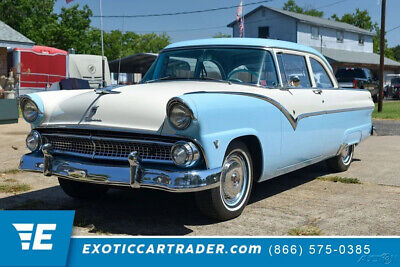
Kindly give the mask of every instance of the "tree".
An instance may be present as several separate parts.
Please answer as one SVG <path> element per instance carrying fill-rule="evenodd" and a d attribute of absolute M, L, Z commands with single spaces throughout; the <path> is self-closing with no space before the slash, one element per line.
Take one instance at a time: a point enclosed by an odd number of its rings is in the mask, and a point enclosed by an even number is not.
<path fill-rule="evenodd" d="M 231 35 L 222 33 L 223 32 L 219 32 L 215 34 L 214 33 L 213 38 L 231 38 Z"/>
<path fill-rule="evenodd" d="M 92 10 L 86 5 L 80 8 L 79 4 L 66 8 L 62 8 L 60 14 L 57 14 L 53 11 L 55 0 L 0 0 L 0 20 L 7 24 L 39 45 L 44 45 L 66 50 L 73 47 L 77 53 L 88 54 L 101 55 L 100 30 L 90 26 L 91 22 Z M 104 32 L 104 44 L 105 54 L 110 60 L 136 53 L 143 52 L 158 52 L 170 43 L 170 37 L 164 33 L 160 34 L 151 33 L 145 34 L 137 34 L 133 32 L 129 32 L 123 33 L 118 30 L 114 30 L 110 32 Z"/>
<path fill-rule="evenodd" d="M 373 31 L 377 25 L 376 21 L 374 24 L 367 10 L 365 10 L 361 11 L 358 7 L 355 12 L 356 13 L 347 13 L 345 14 L 340 18 L 335 14 L 330 17 L 336 21 L 338 21 L 350 24 L 366 30 Z"/>
<path fill-rule="evenodd" d="M 58 28 L 55 34 L 55 41 L 53 45 L 61 49 L 67 50 L 70 48 L 74 48 L 77 53 L 81 53 L 86 50 L 90 49 L 91 44 L 88 42 L 88 38 L 91 20 L 90 18 L 93 14 L 90 8 L 86 5 L 81 9 L 79 9 L 79 3 L 69 8 L 62 8 L 61 12 L 58 16 Z"/>
<path fill-rule="evenodd" d="M 323 17 L 323 11 L 318 11 L 317 9 L 313 8 L 310 6 L 306 7 L 302 7 L 298 6 L 294 0 L 289 0 L 284 4 L 283 9 L 284 10 L 285 10 L 297 13 L 313 16 L 318 17 Z"/>
<path fill-rule="evenodd" d="M 57 30 L 57 15 L 53 11 L 55 0 L 2 0 L 0 3 L 0 20 L 7 24 L 14 29 L 24 35 L 38 44 L 42 45 L 54 42 L 54 34 Z"/>
<path fill-rule="evenodd" d="M 400 61 L 400 45 L 398 45 L 392 48 L 389 48 L 392 50 L 394 59 L 397 61 Z"/>
<path fill-rule="evenodd" d="M 143 52 L 153 53 L 157 53 L 170 43 L 170 37 L 165 34 L 160 34 L 158 35 L 154 33 L 142 34 L 137 34 L 133 32 L 129 32 L 123 33 L 117 29 L 110 32 L 104 32 L 104 52 L 108 59 L 111 60 L 130 55 Z M 101 55 L 100 29 L 96 28 L 91 28 L 88 35 L 90 45 L 89 49 L 84 51 L 84 53 Z"/>

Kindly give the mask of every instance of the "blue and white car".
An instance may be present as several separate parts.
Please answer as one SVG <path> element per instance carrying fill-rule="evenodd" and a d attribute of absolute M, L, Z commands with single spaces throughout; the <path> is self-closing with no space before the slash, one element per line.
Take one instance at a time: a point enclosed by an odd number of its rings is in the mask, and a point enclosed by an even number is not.
<path fill-rule="evenodd" d="M 32 125 L 32 131 L 26 139 L 27 147 L 32 151 L 21 158 L 20 168 L 27 171 L 42 172 L 47 176 L 56 176 L 66 194 L 76 198 L 96 198 L 105 193 L 109 187 L 151 188 L 176 192 L 195 192 L 198 206 L 205 214 L 221 220 L 231 219 L 241 214 L 249 199 L 252 186 L 257 182 L 261 182 L 324 160 L 335 171 L 346 171 L 351 164 L 355 146 L 369 136 L 372 128 L 371 117 L 374 106 L 370 93 L 366 90 L 340 89 L 330 66 L 326 59 L 314 49 L 293 43 L 266 39 L 229 38 L 225 39 L 210 39 L 180 42 L 167 46 L 160 54 L 139 85 L 90 90 L 60 91 L 29 94 L 21 99 L 22 116 Z"/>

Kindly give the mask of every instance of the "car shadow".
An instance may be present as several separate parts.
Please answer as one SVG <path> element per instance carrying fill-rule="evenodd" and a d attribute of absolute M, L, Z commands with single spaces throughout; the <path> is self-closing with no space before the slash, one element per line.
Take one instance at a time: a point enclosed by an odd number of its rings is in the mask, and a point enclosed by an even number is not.
<path fill-rule="evenodd" d="M 65 195 L 59 186 L 38 190 L 0 199 L 0 209 L 19 210 L 75 210 L 74 226 L 86 228 L 83 234 L 87 232 L 99 234 L 126 235 L 187 235 L 193 231 L 186 226 L 210 225 L 218 222 L 202 215 L 196 206 L 194 194 L 186 193 L 180 193 L 176 194 L 160 191 L 143 189 L 139 190 L 128 189 L 124 190 L 111 189 L 108 194 L 95 200 L 75 200 Z M 324 163 L 320 163 L 289 174 L 285 175 L 257 184 L 254 189 L 249 205 L 306 183 L 313 180 L 319 176 L 329 174 L 328 170 Z"/>

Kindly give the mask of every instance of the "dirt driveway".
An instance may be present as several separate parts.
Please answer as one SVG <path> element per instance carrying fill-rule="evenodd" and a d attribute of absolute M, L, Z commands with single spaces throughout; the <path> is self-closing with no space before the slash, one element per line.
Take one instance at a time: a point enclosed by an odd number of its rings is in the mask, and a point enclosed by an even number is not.
<path fill-rule="evenodd" d="M 55 177 L 48 178 L 40 174 L 15 172 L 20 157 L 25 151 L 24 139 L 29 127 L 24 123 L 0 126 L 0 209 L 76 209 L 74 235 L 102 234 L 131 235 L 280 235 L 308 233 L 313 234 L 340 235 L 400 235 L 400 136 L 387 136 L 371 137 L 356 149 L 355 161 L 348 172 L 337 174 L 330 174 L 323 163 L 315 165 L 288 175 L 282 176 L 257 185 L 248 206 L 240 217 L 226 222 L 216 222 L 203 217 L 196 208 L 192 194 L 176 194 L 147 190 L 111 190 L 106 197 L 91 202 L 74 200 L 63 194 Z M 359 184 L 325 181 L 318 177 L 324 176 L 330 180 L 333 176 L 358 178 Z"/>

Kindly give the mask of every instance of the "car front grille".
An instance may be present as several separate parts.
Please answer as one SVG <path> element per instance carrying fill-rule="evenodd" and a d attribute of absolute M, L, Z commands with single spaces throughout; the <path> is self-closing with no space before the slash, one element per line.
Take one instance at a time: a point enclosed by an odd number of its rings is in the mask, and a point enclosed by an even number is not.
<path fill-rule="evenodd" d="M 137 151 L 143 161 L 172 162 L 170 153 L 173 142 L 149 140 L 139 140 L 127 138 L 106 137 L 98 136 L 76 135 L 52 133 L 42 133 L 43 143 L 50 143 L 55 153 L 85 157 L 93 159 L 127 161 L 128 156 L 132 151 Z"/>

